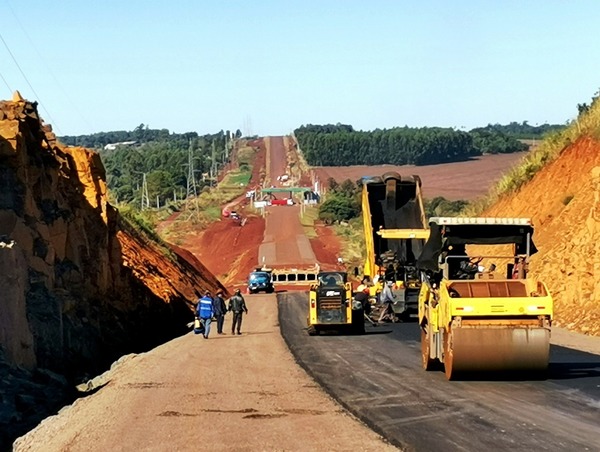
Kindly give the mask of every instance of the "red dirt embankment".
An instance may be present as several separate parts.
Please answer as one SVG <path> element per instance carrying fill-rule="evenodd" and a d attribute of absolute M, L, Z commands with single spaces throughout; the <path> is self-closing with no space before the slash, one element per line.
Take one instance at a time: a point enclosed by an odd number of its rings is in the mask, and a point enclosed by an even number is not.
<path fill-rule="evenodd" d="M 598 303 L 600 296 L 600 142 L 585 136 L 563 150 L 558 159 L 544 167 L 534 178 L 516 193 L 504 198 L 483 214 L 487 216 L 531 217 L 536 228 L 534 240 L 539 251 L 532 259 L 531 270 L 532 275 L 541 279 L 549 286 L 555 301 L 555 324 L 593 335 L 600 335 L 600 307 Z"/>

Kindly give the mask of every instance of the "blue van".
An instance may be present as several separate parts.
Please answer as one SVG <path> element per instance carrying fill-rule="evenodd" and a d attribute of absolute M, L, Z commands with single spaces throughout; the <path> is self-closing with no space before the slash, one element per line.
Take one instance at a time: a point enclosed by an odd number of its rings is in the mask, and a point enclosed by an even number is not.
<path fill-rule="evenodd" d="M 257 293 L 261 291 L 268 293 L 274 292 L 274 287 L 270 272 L 264 271 L 254 271 L 250 273 L 248 281 L 248 290 L 250 294 Z"/>

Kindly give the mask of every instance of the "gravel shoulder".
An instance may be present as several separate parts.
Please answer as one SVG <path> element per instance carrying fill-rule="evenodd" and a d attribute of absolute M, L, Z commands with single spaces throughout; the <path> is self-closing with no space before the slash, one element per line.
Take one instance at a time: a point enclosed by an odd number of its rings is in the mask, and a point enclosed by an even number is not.
<path fill-rule="evenodd" d="M 551 336 L 550 340 L 551 344 L 599 355 L 600 355 L 600 337 L 596 336 L 592 336 L 569 330 L 559 327 L 552 327 Z"/>
<path fill-rule="evenodd" d="M 214 328 L 209 339 L 190 333 L 167 343 L 145 354 L 127 356 L 118 361 L 106 375 L 106 385 L 94 393 L 61 410 L 58 415 L 46 419 L 36 428 L 15 442 L 14 451 L 119 451 L 138 450 L 151 451 L 204 449 L 245 451 L 272 450 L 384 451 L 397 450 L 338 405 L 297 365 L 282 339 L 277 318 L 277 301 L 275 295 L 255 295 L 246 297 L 250 313 L 244 320 L 241 336 L 230 336 L 231 317 L 226 319 L 225 335 L 217 335 Z"/>

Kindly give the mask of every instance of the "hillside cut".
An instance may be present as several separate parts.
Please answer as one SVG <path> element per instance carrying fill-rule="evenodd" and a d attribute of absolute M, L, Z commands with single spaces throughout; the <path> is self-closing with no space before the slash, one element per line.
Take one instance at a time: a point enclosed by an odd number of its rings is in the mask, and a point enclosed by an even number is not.
<path fill-rule="evenodd" d="M 0 102 L 0 359 L 4 389 L 15 379 L 3 379 L 6 372 L 28 372 L 43 384 L 53 375 L 52 381 L 77 381 L 106 369 L 113 360 L 126 353 L 143 351 L 186 331 L 186 323 L 192 319 L 192 305 L 200 291 L 224 289 L 218 280 L 194 257 L 153 241 L 121 217 L 119 213 L 107 200 L 105 171 L 98 153 L 84 148 L 61 146 L 49 127 L 40 120 L 35 103 L 27 102 L 16 92 L 13 100 Z M 31 390 L 24 391 L 14 387 L 3 392 L 0 407 L 0 431 L 7 431 L 6 422 L 21 421 L 27 412 L 36 411 L 42 402 L 34 397 Z M 1 414 L 6 407 L 19 413 L 15 416 Z"/>

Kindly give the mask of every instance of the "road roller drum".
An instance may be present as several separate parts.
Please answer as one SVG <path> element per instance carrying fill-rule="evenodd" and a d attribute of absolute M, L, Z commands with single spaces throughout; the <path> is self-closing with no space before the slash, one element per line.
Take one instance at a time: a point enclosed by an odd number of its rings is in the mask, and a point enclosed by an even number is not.
<path fill-rule="evenodd" d="M 536 250 L 532 240 L 533 228 L 529 219 L 519 218 L 460 218 L 436 217 L 430 219 L 430 234 L 417 263 L 423 283 L 419 295 L 419 318 L 422 346 L 421 350 L 423 369 L 428 370 L 436 369 L 436 363 L 443 363 L 447 379 L 455 379 L 468 374 L 494 374 L 517 371 L 527 375 L 539 374 L 547 369 L 549 361 L 550 333 L 553 311 L 553 299 L 544 283 L 528 277 L 529 258 Z M 486 245 L 511 245 L 510 255 L 468 255 L 466 247 L 472 245 L 482 248 Z M 498 267 L 491 259 L 507 262 L 505 268 Z M 487 268 L 483 262 L 492 263 Z"/>
<path fill-rule="evenodd" d="M 464 327 L 452 329 L 445 335 L 443 357 L 446 375 L 450 379 L 468 373 L 491 372 L 511 372 L 515 371 L 540 372 L 544 371 L 548 368 L 550 330 L 541 327 L 531 328 L 517 328 L 504 326 L 490 327 L 482 326 L 478 327 Z"/>

